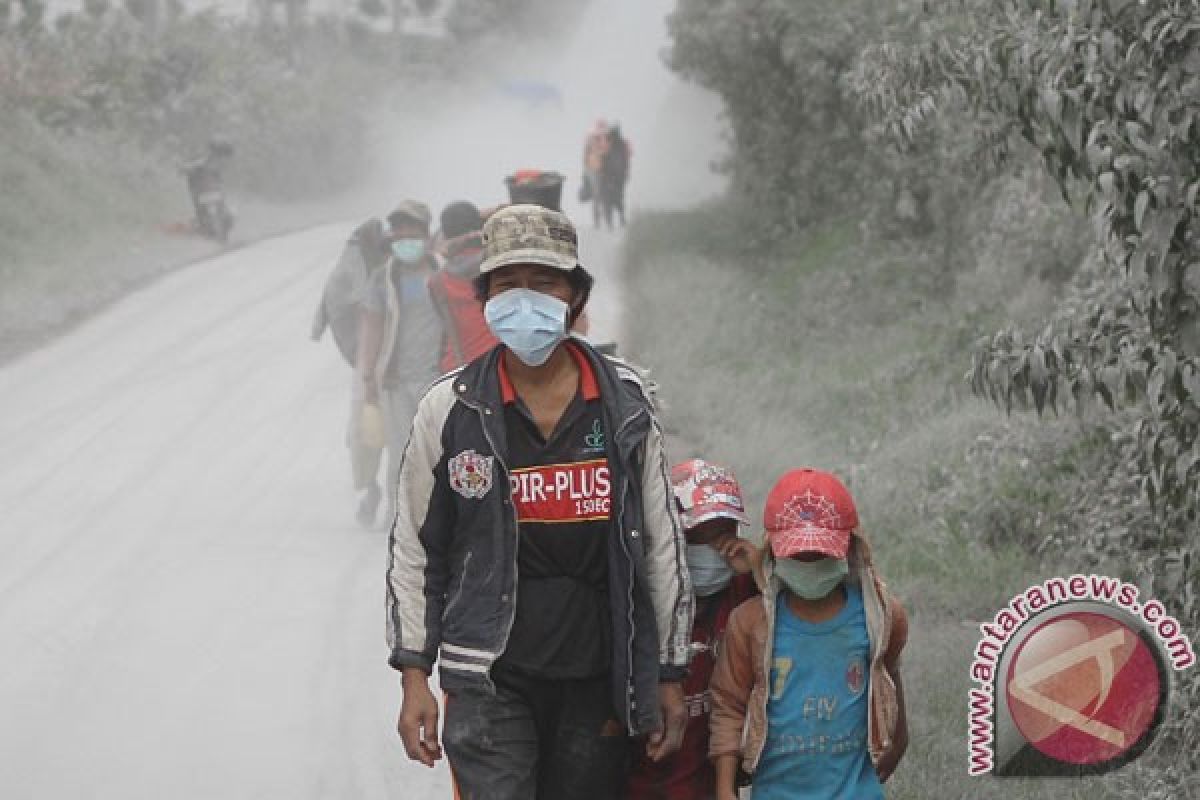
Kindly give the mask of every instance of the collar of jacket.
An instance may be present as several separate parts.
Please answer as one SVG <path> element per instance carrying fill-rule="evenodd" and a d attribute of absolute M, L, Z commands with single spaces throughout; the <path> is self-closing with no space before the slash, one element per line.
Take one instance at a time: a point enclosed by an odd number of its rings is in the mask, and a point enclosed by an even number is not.
<path fill-rule="evenodd" d="M 624 462 L 628 462 L 637 446 L 644 440 L 651 424 L 650 405 L 633 370 L 617 364 L 599 353 L 585 340 L 579 337 L 571 337 L 571 342 L 588 358 L 600 389 L 601 399 L 616 455 Z M 499 345 L 464 368 L 454 382 L 455 392 L 464 403 L 481 411 L 485 423 L 500 442 L 504 441 L 503 435 L 502 412 L 503 405 L 498 370 L 499 361 L 505 349 L 504 345 Z"/>

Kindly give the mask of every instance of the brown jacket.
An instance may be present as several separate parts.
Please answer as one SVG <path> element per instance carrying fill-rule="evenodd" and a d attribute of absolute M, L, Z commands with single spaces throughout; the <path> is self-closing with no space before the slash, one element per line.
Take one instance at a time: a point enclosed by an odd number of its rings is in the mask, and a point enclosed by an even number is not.
<path fill-rule="evenodd" d="M 740 754 L 742 769 L 752 775 L 759 761 L 767 736 L 767 710 L 772 642 L 774 633 L 776 600 L 782 584 L 769 573 L 766 590 L 761 597 L 749 599 L 732 612 L 711 684 L 712 704 L 709 757 Z M 907 638 L 907 614 L 874 570 L 866 541 L 856 536 L 850 552 L 850 580 L 861 586 L 870 646 L 868 749 L 873 764 L 892 746 L 899 714 L 898 690 L 884 665 L 895 665 Z"/>

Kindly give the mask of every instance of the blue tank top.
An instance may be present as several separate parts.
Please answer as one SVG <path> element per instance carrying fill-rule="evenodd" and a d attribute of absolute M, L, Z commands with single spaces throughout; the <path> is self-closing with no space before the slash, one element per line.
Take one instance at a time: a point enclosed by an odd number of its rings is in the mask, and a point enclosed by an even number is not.
<path fill-rule="evenodd" d="M 783 591 L 777 600 L 768 707 L 768 735 L 754 778 L 752 800 L 883 800 L 882 790 L 867 751 L 868 719 L 869 642 L 860 588 L 845 583 L 846 604 L 831 620 L 813 624 L 800 619 L 789 608 Z"/>

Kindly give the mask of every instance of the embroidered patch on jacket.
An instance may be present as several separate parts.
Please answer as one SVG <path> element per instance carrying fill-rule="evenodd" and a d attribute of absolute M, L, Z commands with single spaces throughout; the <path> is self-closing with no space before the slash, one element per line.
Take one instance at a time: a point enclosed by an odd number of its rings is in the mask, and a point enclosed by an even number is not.
<path fill-rule="evenodd" d="M 452 489 L 467 499 L 478 499 L 483 497 L 489 492 L 493 482 L 493 467 L 494 457 L 481 455 L 473 450 L 465 450 L 448 461 L 449 482 Z"/>

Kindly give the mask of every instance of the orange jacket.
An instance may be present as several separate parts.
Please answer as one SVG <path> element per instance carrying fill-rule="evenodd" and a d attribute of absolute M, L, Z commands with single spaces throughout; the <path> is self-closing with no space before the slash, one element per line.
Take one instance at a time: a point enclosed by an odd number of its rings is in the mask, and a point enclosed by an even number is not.
<path fill-rule="evenodd" d="M 590 133 L 585 143 L 584 164 L 586 172 L 599 173 L 603 167 L 604 159 L 609 147 L 609 140 L 607 131 Z"/>

